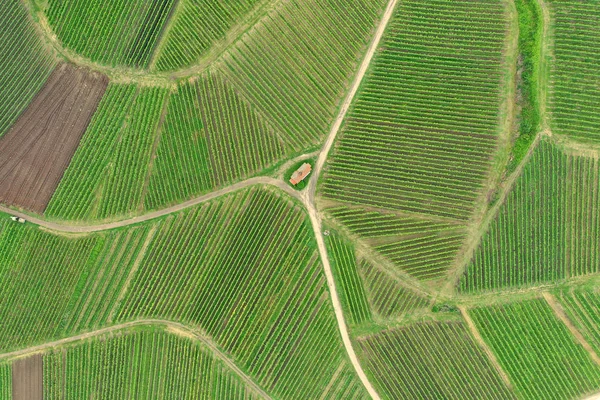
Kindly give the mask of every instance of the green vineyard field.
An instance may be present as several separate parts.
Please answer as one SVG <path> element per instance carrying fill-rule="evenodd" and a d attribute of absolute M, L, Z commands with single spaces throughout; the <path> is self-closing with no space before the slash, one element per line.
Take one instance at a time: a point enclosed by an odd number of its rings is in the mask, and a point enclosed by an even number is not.
<path fill-rule="evenodd" d="M 41 88 L 56 64 L 55 60 L 43 45 L 36 32 L 25 8 L 20 0 L 4 0 L 0 6 L 0 14 L 2 18 L 0 22 L 0 54 L 4 55 L 0 59 L 0 137 L 5 133 L 31 101 L 35 95 Z"/>
<path fill-rule="evenodd" d="M 519 398 L 528 399 L 556 398 L 560 399 L 579 398 L 596 390 L 600 385 L 600 368 L 570 334 L 566 326 L 556 317 L 548 304 L 542 299 L 475 309 L 469 311 L 483 338 L 497 355 L 499 363 L 509 376 Z"/>
<path fill-rule="evenodd" d="M 12 386 L 11 367 L 9 363 L 2 363 L 0 366 L 0 400 L 12 400 Z"/>
<path fill-rule="evenodd" d="M 61 42 L 68 48 L 98 63 L 113 66 L 122 66 L 140 68 L 148 67 L 153 53 L 176 0 L 91 0 L 82 2 L 75 0 L 48 0 L 46 13 L 51 26 Z"/>
<path fill-rule="evenodd" d="M 600 165 L 597 158 L 575 155 L 572 151 L 553 144 L 549 139 L 543 139 L 533 154 L 483 238 L 460 282 L 460 291 L 472 292 L 530 285 L 546 282 L 554 282 L 565 278 L 598 272 L 600 265 L 600 250 L 598 246 L 600 239 Z"/>
<path fill-rule="evenodd" d="M 570 319 L 596 352 L 598 354 L 600 354 L 600 296 L 595 290 L 575 289 L 576 290 L 563 291 L 559 292 L 557 297 Z"/>
<path fill-rule="evenodd" d="M 464 324 L 456 322 L 430 323 L 414 324 L 408 327 L 385 331 L 375 335 L 358 339 L 358 345 L 366 368 L 373 377 L 382 395 L 387 399 L 443 398 L 448 399 L 511 399 L 515 397 L 501 379 L 481 349 L 473 342 Z"/>
<path fill-rule="evenodd" d="M 70 400 L 94 398 L 111 399 L 115 400 L 128 398 L 145 399 L 237 399 L 244 400 L 259 399 L 258 395 L 249 390 L 241 379 L 236 375 L 206 347 L 196 341 L 152 328 L 138 329 L 133 331 L 123 332 L 90 340 L 54 350 L 44 355 L 44 400 Z"/>
<path fill-rule="evenodd" d="M 597 111 L 600 107 L 600 87 L 598 83 L 598 77 L 600 73 L 600 26 L 597 21 L 600 16 L 600 9 L 596 3 L 577 0 L 548 0 L 552 22 L 552 34 L 554 59 L 551 70 L 551 81 L 550 104 L 552 115 L 552 128 L 555 133 L 562 134 L 586 141 L 600 143 L 600 117 Z"/>
<path fill-rule="evenodd" d="M 324 198 L 344 204 L 370 208 L 373 212 L 364 216 L 374 228 L 378 219 L 385 224 L 388 233 L 398 232 L 398 237 L 374 248 L 410 274 L 421 279 L 434 279 L 443 276 L 453 262 L 465 236 L 461 229 L 471 217 L 491 167 L 499 133 L 498 114 L 503 73 L 503 54 L 504 34 L 507 28 L 505 7 L 501 1 L 492 0 L 479 3 L 439 0 L 432 2 L 404 1 L 399 4 L 371 68 L 354 102 L 328 166 L 322 184 Z M 419 237 L 401 235 L 406 222 L 417 229 L 416 220 L 408 221 L 415 213 L 422 225 L 455 224 L 456 231 L 443 233 L 432 231 Z M 393 213 L 402 213 L 394 223 Z M 388 215 L 376 216 L 376 211 Z"/>
<path fill-rule="evenodd" d="M 227 42 L 227 38 L 232 36 L 231 30 L 236 31 L 242 28 L 242 23 L 250 11 L 262 4 L 267 3 L 267 0 L 240 0 L 224 2 L 217 0 L 182 0 L 178 6 L 180 8 L 174 16 L 173 24 L 166 34 L 162 48 L 156 57 L 156 70 L 161 71 L 176 70 L 193 65 L 205 54 L 210 51 L 213 44 L 221 42 Z"/>

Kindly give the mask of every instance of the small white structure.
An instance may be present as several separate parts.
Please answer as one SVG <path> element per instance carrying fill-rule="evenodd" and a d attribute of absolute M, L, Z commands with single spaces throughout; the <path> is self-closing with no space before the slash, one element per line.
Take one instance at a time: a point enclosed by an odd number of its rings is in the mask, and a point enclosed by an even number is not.
<path fill-rule="evenodd" d="M 10 216 L 11 220 L 17 222 L 21 223 L 25 223 L 26 221 L 25 219 L 17 216 Z"/>

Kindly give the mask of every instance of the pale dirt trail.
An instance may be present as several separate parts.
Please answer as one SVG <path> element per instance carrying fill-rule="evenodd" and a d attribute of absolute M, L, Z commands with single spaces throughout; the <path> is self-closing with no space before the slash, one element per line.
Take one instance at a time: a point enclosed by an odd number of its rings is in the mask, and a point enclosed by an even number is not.
<path fill-rule="evenodd" d="M 397 0 L 390 0 L 374 37 L 360 66 L 356 76 L 328 136 L 315 165 L 314 175 L 310 181 L 307 194 L 304 200 L 313 228 L 324 269 L 333 306 L 342 340 L 349 358 L 358 376 L 372 398 L 376 400 L 381 399 L 367 377 L 359 362 L 352 345 L 337 291 L 322 233 L 321 220 L 315 205 L 315 197 L 317 182 L 322 171 L 323 167 L 344 119 L 366 73 L 372 60 L 387 26 L 392 16 Z"/>
<path fill-rule="evenodd" d="M 21 217 L 32 223 L 54 231 L 70 233 L 87 233 L 108 230 L 122 227 L 147 221 L 171 214 L 216 198 L 245 188 L 251 186 L 261 184 L 275 186 L 289 195 L 301 201 L 304 199 L 298 192 L 282 181 L 274 178 L 259 176 L 242 181 L 222 189 L 195 198 L 179 204 L 143 215 L 128 219 L 107 223 L 95 225 L 86 225 L 66 224 L 48 221 L 41 218 L 20 212 L 4 206 L 0 205 L 0 211 L 13 215 Z"/>
<path fill-rule="evenodd" d="M 23 349 L 6 353 L 0 354 L 0 360 L 20 358 L 43 352 L 54 347 L 68 344 L 103 335 L 112 332 L 134 327 L 145 326 L 162 326 L 168 332 L 193 339 L 199 341 L 215 354 L 218 358 L 243 380 L 250 388 L 265 399 L 272 399 L 269 395 L 255 383 L 253 379 L 247 375 L 226 355 L 209 339 L 198 334 L 189 328 L 182 324 L 170 321 L 154 319 L 141 319 L 143 320 L 132 321 L 62 339 Z"/>
<path fill-rule="evenodd" d="M 544 298 L 556 315 L 564 324 L 575 338 L 588 353 L 592 359 L 596 364 L 600 366 L 600 358 L 595 352 L 591 346 L 573 324 L 566 314 L 562 306 L 551 293 L 547 292 L 542 293 Z"/>
<path fill-rule="evenodd" d="M 508 376 L 502 368 L 494 354 L 489 347 L 485 342 L 480 334 L 470 316 L 466 307 L 464 306 L 458 306 L 459 309 L 467 325 L 474 337 L 477 342 L 484 351 L 491 362 L 505 383 L 510 389 L 512 386 Z"/>

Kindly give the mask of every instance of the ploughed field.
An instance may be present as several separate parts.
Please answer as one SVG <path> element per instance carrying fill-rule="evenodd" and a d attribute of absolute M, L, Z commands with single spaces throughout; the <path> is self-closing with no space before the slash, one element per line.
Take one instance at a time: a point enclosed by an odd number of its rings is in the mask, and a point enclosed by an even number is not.
<path fill-rule="evenodd" d="M 86 128 L 107 86 L 107 80 L 104 76 L 65 64 L 60 64 L 55 69 L 39 93 L 7 133 L 0 138 L 0 202 L 17 206 L 40 213 L 44 211 L 73 155 Z"/>

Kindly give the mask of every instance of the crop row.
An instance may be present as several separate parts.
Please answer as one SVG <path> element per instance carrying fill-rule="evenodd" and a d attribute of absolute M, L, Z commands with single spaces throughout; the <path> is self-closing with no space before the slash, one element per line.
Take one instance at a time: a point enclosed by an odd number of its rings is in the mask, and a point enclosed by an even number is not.
<path fill-rule="evenodd" d="M 200 326 L 242 365 L 266 390 L 284 398 L 317 398 L 344 357 L 316 250 L 303 213 L 295 206 L 268 191 L 248 190 L 167 220 L 158 230 L 132 281 L 115 320 L 122 321 L 143 317 L 172 319 Z"/>
<path fill-rule="evenodd" d="M 226 41 L 229 36 L 231 29 L 235 29 L 246 18 L 248 13 L 266 0 L 240 0 L 224 2 L 217 0 L 184 0 L 178 7 L 177 13 L 174 17 L 172 25 L 166 34 L 160 51 L 157 55 L 155 67 L 159 71 L 175 70 L 193 65 L 203 55 L 208 52 L 212 45 Z"/>
<path fill-rule="evenodd" d="M 326 238 L 326 242 L 330 259 L 335 276 L 338 283 L 340 298 L 342 303 L 345 307 L 345 314 L 350 324 L 358 324 L 371 320 L 371 312 L 362 282 L 358 274 L 356 258 L 354 248 L 351 242 L 345 240 L 335 231 L 329 229 L 329 234 Z"/>
<path fill-rule="evenodd" d="M 4 0 L 0 6 L 0 13 L 2 17 L 0 25 L 0 72 L 0 136 L 2 136 L 28 105 L 35 95 L 41 88 L 52 71 L 56 62 L 52 56 L 48 53 L 39 39 L 23 3 L 18 0 Z"/>
<path fill-rule="evenodd" d="M 507 27 L 505 3 L 495 0 L 480 2 L 437 0 L 432 2 L 400 1 L 384 36 L 380 49 L 351 109 L 326 172 L 323 188 L 325 197 L 342 202 L 466 221 L 470 218 L 490 168 L 492 156 L 497 146 L 498 118 L 501 100 L 500 85 L 503 74 L 503 51 Z"/>
<path fill-rule="evenodd" d="M 164 26 L 176 0 L 161 0 L 157 1 L 143 0 L 91 0 L 83 2 L 75 0 L 49 0 L 46 12 L 51 26 L 62 43 L 70 49 L 96 62 L 113 66 L 125 66 L 146 68 L 149 64 L 154 50 L 157 44 Z"/>
<path fill-rule="evenodd" d="M 0 364 L 0 400 L 12 400 L 12 380 L 11 365 L 8 363 Z"/>
<path fill-rule="evenodd" d="M 597 245 L 600 240 L 600 163 L 594 158 L 569 154 L 547 140 L 542 140 L 485 234 L 460 282 L 460 289 L 467 292 L 530 285 L 542 282 L 555 281 L 569 277 L 598 272 L 600 268 L 600 250 Z"/>
<path fill-rule="evenodd" d="M 141 88 L 131 85 L 112 84 L 105 95 L 75 155 L 46 211 L 46 215 L 65 219 L 104 219 L 162 207 L 185 200 L 256 173 L 268 167 L 284 157 L 284 146 L 279 137 L 247 103 L 238 96 L 221 74 L 209 72 L 194 82 L 183 83 L 171 91 L 157 88 Z"/>
<path fill-rule="evenodd" d="M 243 94 L 262 114 L 267 116 L 276 130 L 282 134 L 287 145 L 298 151 L 318 142 L 328 131 L 339 103 L 372 34 L 376 21 L 387 1 L 381 0 L 292 0 L 275 7 L 222 57 L 219 67 Z"/>
<path fill-rule="evenodd" d="M 383 397 L 389 399 L 499 399 L 514 399 L 515 397 L 503 382 L 484 353 L 473 341 L 464 323 L 455 322 L 437 323 L 417 323 L 407 327 L 389 330 L 359 339 L 358 343 L 359 353 L 366 369 L 374 379 L 374 383 Z"/>
<path fill-rule="evenodd" d="M 518 396 L 523 399 L 578 398 L 585 394 L 595 390 L 600 386 L 600 369 L 592 360 L 589 354 L 580 346 L 564 324 L 557 318 L 548 304 L 542 298 L 522 302 L 475 309 L 469 311 L 480 333 L 496 355 L 503 370 L 508 374 Z"/>
<path fill-rule="evenodd" d="M 600 118 L 597 111 L 600 107 L 600 87 L 597 82 L 600 71 L 600 26 L 597 21 L 600 16 L 600 8 L 595 2 L 584 2 L 576 0 L 548 0 L 552 17 L 553 61 L 551 72 L 551 79 L 552 87 L 550 99 L 550 103 L 552 114 L 552 127 L 555 132 L 590 141 L 600 142 Z"/>
<path fill-rule="evenodd" d="M 428 299 L 417 294 L 401 285 L 391 276 L 366 260 L 362 260 L 359 265 L 359 273 L 363 280 L 367 295 L 373 311 L 383 318 L 398 318 L 407 313 L 426 307 L 429 303 Z"/>
<path fill-rule="evenodd" d="M 134 398 L 145 399 L 257 399 L 257 395 L 247 389 L 242 381 L 209 350 L 197 342 L 162 331 L 146 329 L 134 331 L 87 341 L 77 345 L 56 350 L 44 356 L 44 399 L 76 399 L 91 398 L 114 399 Z"/>
<path fill-rule="evenodd" d="M 558 297 L 569 318 L 574 324 L 579 332 L 581 332 L 587 341 L 593 347 L 597 354 L 600 354 L 600 295 L 593 290 L 581 290 L 563 291 L 558 294 Z"/>
<path fill-rule="evenodd" d="M 343 205 L 330 207 L 325 211 L 352 232 L 356 234 L 375 250 L 401 269 L 419 279 L 435 279 L 443 276 L 454 261 L 457 253 L 463 242 L 465 233 L 462 223 L 454 220 L 436 219 L 431 219 L 427 217 L 417 217 L 413 214 L 397 214 L 387 211 L 368 210 L 360 207 Z"/>

